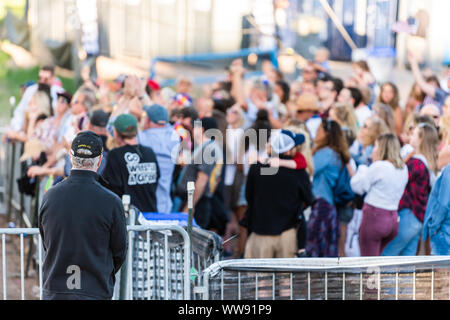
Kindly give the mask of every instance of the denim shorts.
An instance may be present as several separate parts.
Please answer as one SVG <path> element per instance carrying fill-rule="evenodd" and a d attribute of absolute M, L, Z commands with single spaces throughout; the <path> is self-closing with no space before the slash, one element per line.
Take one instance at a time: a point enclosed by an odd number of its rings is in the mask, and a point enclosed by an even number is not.
<path fill-rule="evenodd" d="M 339 221 L 344 224 L 349 224 L 353 217 L 353 210 L 355 210 L 351 207 L 342 207 L 337 209 L 336 208 Z"/>

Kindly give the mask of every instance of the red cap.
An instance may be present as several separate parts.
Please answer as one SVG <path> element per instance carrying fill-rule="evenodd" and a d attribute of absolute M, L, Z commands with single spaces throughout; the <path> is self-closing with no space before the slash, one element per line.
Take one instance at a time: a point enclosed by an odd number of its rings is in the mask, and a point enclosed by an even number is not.
<path fill-rule="evenodd" d="M 150 79 L 147 81 L 147 85 L 153 90 L 157 90 L 156 91 L 161 89 L 160 85 L 155 81 L 151 79 Z"/>

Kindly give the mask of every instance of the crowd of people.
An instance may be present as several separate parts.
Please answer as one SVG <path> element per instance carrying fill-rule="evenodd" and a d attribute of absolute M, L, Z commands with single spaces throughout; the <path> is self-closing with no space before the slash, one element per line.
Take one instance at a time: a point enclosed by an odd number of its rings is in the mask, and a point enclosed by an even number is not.
<path fill-rule="evenodd" d="M 77 169 L 87 167 L 98 168 L 99 182 L 119 196 L 130 194 L 132 204 L 142 212 L 187 212 L 187 181 L 195 181 L 194 204 L 195 223 L 202 228 L 216 232 L 224 238 L 225 254 L 236 258 L 315 257 L 400 255 L 417 255 L 422 242 L 426 254 L 450 254 L 450 67 L 441 81 L 437 75 L 422 73 L 415 55 L 409 52 L 409 61 L 415 81 L 406 100 L 402 102 L 398 86 L 393 82 L 378 83 L 365 61 L 352 62 L 352 76 L 345 80 L 333 76 L 326 50 L 320 49 L 315 60 L 308 62 L 298 79 L 290 82 L 268 61 L 263 62 L 261 76 L 248 79 L 242 59 L 235 59 L 227 69 L 227 79 L 203 87 L 195 92 L 192 79 L 180 76 L 175 87 L 163 87 L 156 81 L 125 74 L 112 81 L 91 82 L 88 71 L 83 73 L 83 83 L 73 95 L 64 89 L 52 66 L 41 67 L 38 82 L 25 83 L 21 99 L 3 139 L 26 144 L 21 160 L 26 163 L 19 188 L 23 192 L 31 192 L 27 186 L 36 177 L 48 177 L 47 187 L 57 184 Z M 103 139 L 103 155 L 98 159 L 76 157 L 70 152 L 73 139 L 81 131 L 92 131 Z"/>

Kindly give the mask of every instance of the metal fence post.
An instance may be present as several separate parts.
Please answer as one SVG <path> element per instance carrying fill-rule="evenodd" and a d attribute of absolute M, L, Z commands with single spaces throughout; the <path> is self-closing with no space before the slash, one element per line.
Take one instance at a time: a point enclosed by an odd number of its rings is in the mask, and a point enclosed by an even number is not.
<path fill-rule="evenodd" d="M 127 287 L 128 279 L 127 280 L 128 273 L 127 275 L 129 255 L 127 253 L 127 257 L 120 270 L 120 286 L 119 299 L 121 300 L 125 300 L 128 298 L 127 293 Z M 123 195 L 122 200 L 124 207 L 125 214 L 127 218 L 127 225 L 131 224 L 132 222 L 134 226 L 134 221 L 131 220 L 130 213 L 130 196 L 128 195 Z M 128 252 L 130 249 L 131 245 L 132 244 L 128 243 Z"/>
<path fill-rule="evenodd" d="M 14 156 L 16 152 L 16 144 L 12 142 L 12 150 L 10 159 L 11 163 L 10 164 L 10 168 L 8 176 L 8 189 L 9 187 L 8 194 L 8 201 L 7 218 L 8 222 L 10 221 L 11 217 L 13 197 L 14 170 L 15 166 L 15 161 Z"/>
<path fill-rule="evenodd" d="M 192 245 L 192 233 L 193 215 L 193 199 L 195 188 L 195 183 L 192 181 L 188 182 L 187 182 L 188 202 L 188 227 L 187 231 Z M 192 246 L 191 247 L 191 252 L 192 250 Z"/>

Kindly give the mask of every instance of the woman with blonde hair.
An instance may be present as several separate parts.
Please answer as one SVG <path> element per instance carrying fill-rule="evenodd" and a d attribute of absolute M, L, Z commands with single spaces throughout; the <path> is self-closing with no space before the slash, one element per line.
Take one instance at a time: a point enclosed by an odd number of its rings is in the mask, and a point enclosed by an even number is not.
<path fill-rule="evenodd" d="M 397 134 L 397 131 L 395 122 L 394 113 L 391 107 L 385 104 L 381 103 L 375 103 L 372 108 L 374 112 L 374 114 L 384 121 L 387 127 L 391 133 Z"/>
<path fill-rule="evenodd" d="M 25 113 L 25 121 L 21 131 L 13 131 L 7 132 L 8 138 L 17 141 L 25 142 L 31 138 L 34 134 L 37 127 L 40 121 L 50 116 L 51 112 L 51 104 L 49 95 L 43 91 L 37 91 L 31 98 L 28 107 L 27 111 Z"/>
<path fill-rule="evenodd" d="M 408 169 L 401 157 L 400 152 L 400 145 L 397 137 L 393 134 L 389 133 L 378 136 L 376 140 L 373 152 L 373 164 L 369 166 L 364 165 L 360 165 L 356 173 L 351 172 L 352 178 L 350 183 L 353 191 L 358 194 L 365 194 L 363 210 L 363 217 L 360 228 L 359 240 L 361 256 L 380 256 L 387 244 L 397 236 L 398 230 L 398 207 L 408 181 Z"/>
<path fill-rule="evenodd" d="M 352 145 L 356 138 L 357 128 L 357 123 L 358 121 L 354 109 L 351 104 L 345 103 L 336 103 L 331 107 L 329 115 L 330 119 L 334 120 L 334 121 L 338 122 L 346 137 L 348 146 Z"/>
<path fill-rule="evenodd" d="M 376 139 L 379 135 L 384 134 L 390 132 L 383 120 L 376 116 L 371 116 L 373 117 L 368 118 L 360 130 L 358 136 L 358 144 L 356 148 L 352 148 L 351 152 L 352 156 L 355 161 L 357 165 L 365 164 L 366 165 L 370 165 L 372 162 L 372 154 L 374 146 Z"/>

